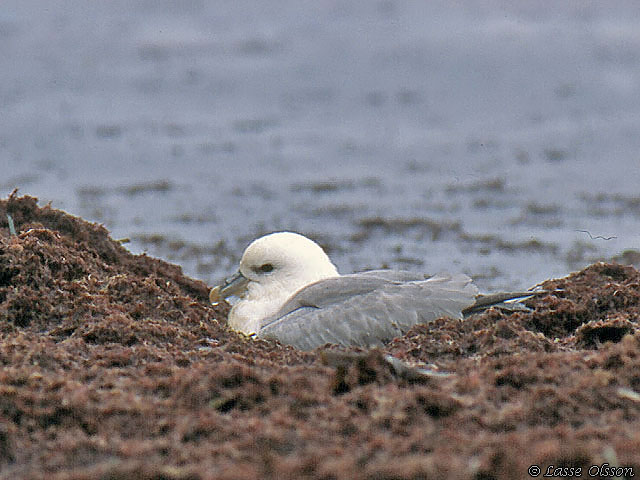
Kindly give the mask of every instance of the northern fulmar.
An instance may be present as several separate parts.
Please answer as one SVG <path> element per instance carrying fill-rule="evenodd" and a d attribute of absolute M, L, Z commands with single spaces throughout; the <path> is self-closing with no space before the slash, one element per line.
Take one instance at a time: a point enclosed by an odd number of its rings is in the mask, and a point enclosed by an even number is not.
<path fill-rule="evenodd" d="M 482 296 L 468 275 L 441 273 L 432 277 L 405 271 L 375 270 L 341 276 L 332 262 L 319 245 L 300 234 L 289 232 L 276 232 L 254 240 L 244 251 L 236 274 L 211 290 L 210 301 L 214 303 L 233 296 L 239 298 L 230 311 L 228 321 L 231 328 L 246 334 L 279 341 L 303 350 L 310 350 L 327 343 L 364 347 L 379 346 L 405 333 L 415 324 L 428 323 L 443 316 L 463 319 L 464 314 L 512 299 L 534 295 L 538 292 L 517 292 Z"/>

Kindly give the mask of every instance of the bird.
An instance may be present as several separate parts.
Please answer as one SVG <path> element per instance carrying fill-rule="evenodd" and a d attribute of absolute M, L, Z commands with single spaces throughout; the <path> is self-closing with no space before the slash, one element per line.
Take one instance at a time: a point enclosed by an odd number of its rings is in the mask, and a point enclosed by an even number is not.
<path fill-rule="evenodd" d="M 255 337 L 276 340 L 303 350 L 312 350 L 328 343 L 345 346 L 372 347 L 382 346 L 405 333 L 415 324 L 432 322 L 440 317 L 462 318 L 466 315 L 512 299 L 520 299 L 541 293 L 534 291 L 479 295 L 477 288 L 466 274 L 441 273 L 431 276 L 400 270 L 372 270 L 358 273 L 341 275 L 324 250 L 314 241 L 300 234 L 286 231 L 268 234 L 251 242 L 242 255 L 237 273 L 211 289 L 209 299 L 214 304 L 231 297 L 238 298 L 229 312 L 228 323 L 232 329 Z"/>

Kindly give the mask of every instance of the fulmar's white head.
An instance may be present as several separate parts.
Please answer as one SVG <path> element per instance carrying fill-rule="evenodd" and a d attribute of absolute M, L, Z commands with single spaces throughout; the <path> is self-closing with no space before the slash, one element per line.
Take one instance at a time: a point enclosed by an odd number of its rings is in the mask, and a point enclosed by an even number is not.
<path fill-rule="evenodd" d="M 232 308 L 229 315 L 229 324 L 234 329 L 249 334 L 257 333 L 263 320 L 276 313 L 285 302 L 299 290 L 309 284 L 327 278 L 339 276 L 337 269 L 319 245 L 304 236 L 290 232 L 277 232 L 262 237 L 254 241 L 247 247 L 242 256 L 238 273 L 211 291 L 210 299 L 214 304 L 221 299 L 236 296 L 241 298 Z"/>

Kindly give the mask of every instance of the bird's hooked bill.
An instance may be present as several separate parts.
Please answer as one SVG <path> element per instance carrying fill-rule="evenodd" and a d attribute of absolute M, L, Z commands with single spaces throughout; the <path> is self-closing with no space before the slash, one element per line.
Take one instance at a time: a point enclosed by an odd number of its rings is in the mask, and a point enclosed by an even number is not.
<path fill-rule="evenodd" d="M 217 304 L 224 299 L 233 296 L 243 296 L 247 289 L 248 279 L 242 275 L 239 271 L 231 277 L 225 279 L 223 283 L 212 288 L 209 295 L 210 302 L 213 304 Z"/>

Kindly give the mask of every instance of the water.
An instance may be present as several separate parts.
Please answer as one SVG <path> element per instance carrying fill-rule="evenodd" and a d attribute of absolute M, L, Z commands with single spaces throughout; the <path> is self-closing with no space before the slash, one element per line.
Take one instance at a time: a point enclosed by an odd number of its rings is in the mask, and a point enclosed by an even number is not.
<path fill-rule="evenodd" d="M 574 2 L 550 3 L 493 1 L 480 4 L 418 1 L 289 2 L 43 1 L 4 0 L 0 16 L 0 187 L 5 196 L 15 187 L 69 212 L 106 225 L 115 238 L 129 237 L 132 252 L 146 252 L 182 265 L 188 274 L 212 283 L 230 273 L 249 240 L 274 230 L 295 230 L 321 241 L 342 272 L 387 266 L 427 272 L 462 271 L 473 275 L 482 289 L 524 288 L 547 278 L 561 276 L 598 259 L 607 259 L 639 246 L 640 214 L 640 5 L 636 2 Z"/>

